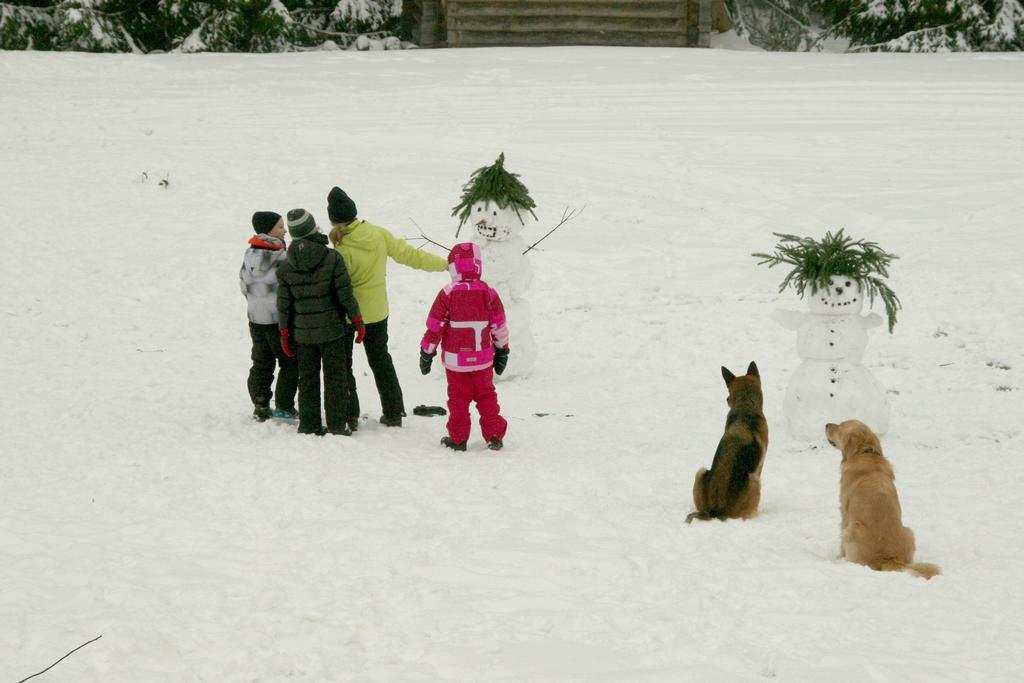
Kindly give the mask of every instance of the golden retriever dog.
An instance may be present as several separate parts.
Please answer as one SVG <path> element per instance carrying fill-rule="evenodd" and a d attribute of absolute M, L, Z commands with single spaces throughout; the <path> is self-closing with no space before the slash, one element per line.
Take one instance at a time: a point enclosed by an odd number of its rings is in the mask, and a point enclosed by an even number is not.
<path fill-rule="evenodd" d="M 711 469 L 700 468 L 696 475 L 693 490 L 694 504 L 697 510 L 687 516 L 685 521 L 752 517 L 757 514 L 760 497 L 760 476 L 768 446 L 768 428 L 763 413 L 763 401 L 760 377 L 756 364 L 751 361 L 746 375 L 738 377 L 723 366 L 721 370 L 728 390 L 727 404 L 729 408 L 724 432 L 714 456 Z"/>
<path fill-rule="evenodd" d="M 827 441 L 842 452 L 840 491 L 841 529 L 840 545 L 842 557 L 851 562 L 862 564 L 879 571 L 905 571 L 927 579 L 940 573 L 939 566 L 928 563 L 914 563 L 915 539 L 913 531 L 902 524 L 901 508 L 895 484 L 893 467 L 884 455 L 878 438 L 863 422 L 848 419 L 840 424 L 826 424 Z"/>

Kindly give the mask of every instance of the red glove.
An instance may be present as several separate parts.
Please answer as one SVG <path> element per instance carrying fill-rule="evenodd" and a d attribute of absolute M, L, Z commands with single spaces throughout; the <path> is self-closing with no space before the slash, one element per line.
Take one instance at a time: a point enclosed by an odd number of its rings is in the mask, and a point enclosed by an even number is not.
<path fill-rule="evenodd" d="M 361 315 L 357 315 L 353 320 L 352 323 L 356 330 L 355 343 L 360 344 L 363 342 L 366 332 L 366 328 Z"/>
<path fill-rule="evenodd" d="M 294 358 L 295 354 L 292 350 L 289 343 L 290 332 L 287 328 L 280 330 L 280 338 L 282 349 L 288 357 Z"/>

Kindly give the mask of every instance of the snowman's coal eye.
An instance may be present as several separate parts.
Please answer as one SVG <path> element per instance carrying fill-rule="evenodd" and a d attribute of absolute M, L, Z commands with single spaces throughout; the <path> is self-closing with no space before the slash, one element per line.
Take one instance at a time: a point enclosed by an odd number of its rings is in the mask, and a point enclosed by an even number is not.
<path fill-rule="evenodd" d="M 492 215 L 496 216 L 497 215 L 496 211 L 492 211 Z"/>
<path fill-rule="evenodd" d="M 845 284 L 846 287 L 850 287 L 851 286 L 851 282 L 849 281 L 848 280 Z"/>
<path fill-rule="evenodd" d="M 478 207 L 477 211 L 480 212 L 482 211 L 482 207 Z"/>

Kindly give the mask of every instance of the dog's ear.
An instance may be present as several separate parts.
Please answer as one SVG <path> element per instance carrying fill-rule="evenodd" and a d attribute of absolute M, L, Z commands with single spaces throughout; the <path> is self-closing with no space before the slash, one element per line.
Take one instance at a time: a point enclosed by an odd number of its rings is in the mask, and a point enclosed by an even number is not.
<path fill-rule="evenodd" d="M 723 378 L 724 378 L 727 388 L 735 378 L 735 375 L 728 370 L 724 365 L 721 368 Z"/>
<path fill-rule="evenodd" d="M 747 369 L 746 374 L 760 377 L 759 376 L 759 372 L 755 362 L 751 361 Z"/>

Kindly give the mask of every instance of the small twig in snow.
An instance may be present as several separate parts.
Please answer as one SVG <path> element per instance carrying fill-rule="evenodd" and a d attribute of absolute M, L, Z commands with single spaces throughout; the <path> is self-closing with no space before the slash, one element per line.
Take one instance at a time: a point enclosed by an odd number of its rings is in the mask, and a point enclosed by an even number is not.
<path fill-rule="evenodd" d="M 21 680 L 17 683 L 23 683 L 48 671 L 72 654 L 78 650 L 93 642 L 102 638 L 102 634 L 95 638 L 86 642 L 70 651 L 62 657 L 45 669 L 39 672 Z"/>

